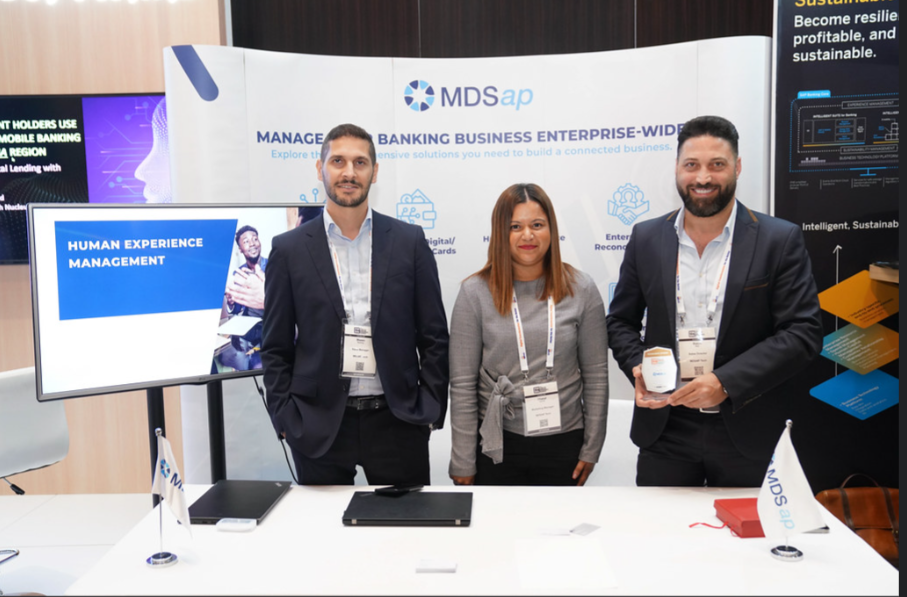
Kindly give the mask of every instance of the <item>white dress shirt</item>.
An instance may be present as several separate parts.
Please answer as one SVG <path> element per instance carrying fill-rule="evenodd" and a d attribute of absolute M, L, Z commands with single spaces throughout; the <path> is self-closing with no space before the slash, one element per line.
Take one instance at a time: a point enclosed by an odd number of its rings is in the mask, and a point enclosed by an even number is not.
<path fill-rule="evenodd" d="M 332 245 L 337 254 L 341 275 L 344 306 L 351 323 L 369 325 L 371 291 L 370 287 L 372 212 L 370 207 L 355 239 L 351 240 L 342 235 L 340 228 L 332 219 L 327 209 L 324 210 L 324 223 L 330 249 Z M 383 394 L 383 388 L 377 372 L 374 378 L 351 378 L 350 396 L 367 396 Z"/>
<path fill-rule="evenodd" d="M 719 336 L 719 329 L 727 284 L 725 279 L 719 290 L 715 312 L 710 323 L 708 307 L 734 232 L 738 202 L 734 201 L 732 211 L 723 229 L 716 238 L 709 242 L 700 256 L 694 243 L 684 230 L 685 209 L 680 210 L 674 226 L 678 236 L 678 253 L 680 265 L 681 293 L 686 312 L 683 323 L 678 309 L 676 316 L 676 329 L 705 328 L 714 328 L 716 340 Z M 678 371 L 678 389 L 687 383 L 680 381 L 680 375 Z M 675 355 L 679 348 L 675 339 Z"/>

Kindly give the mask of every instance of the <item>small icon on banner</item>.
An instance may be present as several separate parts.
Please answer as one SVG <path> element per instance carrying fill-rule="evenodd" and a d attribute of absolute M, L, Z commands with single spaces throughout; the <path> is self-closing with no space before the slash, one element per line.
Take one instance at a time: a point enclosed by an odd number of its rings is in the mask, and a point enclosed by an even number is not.
<path fill-rule="evenodd" d="M 648 212 L 650 208 L 649 202 L 645 199 L 645 195 L 643 191 L 633 184 L 628 183 L 616 189 L 608 203 L 608 214 L 619 219 L 624 225 L 632 225 L 638 217 Z"/>
<path fill-rule="evenodd" d="M 434 229 L 437 214 L 431 201 L 421 190 L 417 189 L 410 194 L 405 194 L 401 196 L 399 201 L 396 206 L 396 215 L 397 219 L 408 223 L 417 225 L 425 229 Z"/>
<path fill-rule="evenodd" d="M 312 197 L 311 202 L 307 197 L 306 193 L 302 193 L 298 196 L 300 201 L 306 203 L 317 203 L 318 201 L 317 196 L 319 192 L 317 188 L 312 188 Z"/>

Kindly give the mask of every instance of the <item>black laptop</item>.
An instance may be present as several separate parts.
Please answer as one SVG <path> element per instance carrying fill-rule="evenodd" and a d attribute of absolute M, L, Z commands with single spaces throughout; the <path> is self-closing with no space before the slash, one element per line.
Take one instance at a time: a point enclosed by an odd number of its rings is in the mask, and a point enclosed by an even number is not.
<path fill-rule="evenodd" d="M 290 484 L 286 482 L 251 480 L 220 480 L 208 490 L 189 507 L 190 523 L 195 524 L 215 524 L 223 518 L 255 519 L 259 524 L 290 488 Z"/>
<path fill-rule="evenodd" d="M 343 516 L 343 524 L 349 526 L 470 526 L 473 493 L 435 492 L 414 491 L 400 495 L 384 495 L 373 492 L 355 492 Z"/>

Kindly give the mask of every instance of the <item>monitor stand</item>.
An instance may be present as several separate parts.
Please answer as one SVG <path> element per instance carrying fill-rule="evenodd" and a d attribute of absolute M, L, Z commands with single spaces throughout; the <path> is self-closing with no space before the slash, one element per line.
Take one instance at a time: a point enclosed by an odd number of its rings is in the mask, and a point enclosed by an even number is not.
<path fill-rule="evenodd" d="M 225 441 L 222 381 L 207 382 L 208 427 L 211 468 L 211 484 L 226 478 Z M 151 467 L 151 476 L 153 480 L 157 463 L 157 437 L 154 429 L 160 428 L 166 438 L 165 413 L 163 391 L 163 387 L 154 387 L 146 389 L 148 416 Z M 157 506 L 161 497 L 153 493 L 153 506 Z"/>
<path fill-rule="evenodd" d="M 160 428 L 165 438 L 166 436 L 165 415 L 163 391 L 163 387 L 154 387 L 146 389 L 150 448 L 151 470 L 151 480 L 155 479 L 154 478 L 158 454 L 156 428 Z M 153 508 L 159 504 L 160 498 L 159 494 L 152 494 Z"/>

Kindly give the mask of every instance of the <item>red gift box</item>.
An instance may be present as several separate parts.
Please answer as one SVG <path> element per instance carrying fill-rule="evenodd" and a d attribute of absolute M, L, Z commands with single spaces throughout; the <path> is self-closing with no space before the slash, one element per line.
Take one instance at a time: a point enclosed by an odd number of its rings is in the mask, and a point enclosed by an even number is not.
<path fill-rule="evenodd" d="M 757 512 L 757 498 L 735 498 L 731 499 L 715 499 L 714 504 L 717 517 L 724 522 L 740 537 L 746 538 L 755 537 L 765 537 L 764 532 Z"/>

